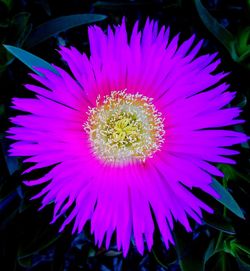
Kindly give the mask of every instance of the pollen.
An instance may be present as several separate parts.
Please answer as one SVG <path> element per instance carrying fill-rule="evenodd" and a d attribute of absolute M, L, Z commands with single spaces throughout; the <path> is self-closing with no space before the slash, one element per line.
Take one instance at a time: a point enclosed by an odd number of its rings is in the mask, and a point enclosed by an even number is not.
<path fill-rule="evenodd" d="M 91 146 L 96 157 L 105 163 L 109 163 L 119 165 L 136 162 L 145 162 L 146 159 L 152 157 L 154 153 L 160 149 L 164 140 L 164 121 L 160 113 L 153 104 L 153 99 L 145 96 L 139 93 L 133 94 L 127 93 L 125 89 L 121 91 L 113 91 L 109 96 L 99 97 L 97 98 L 95 107 L 89 108 L 87 121 L 83 126 L 85 131 L 89 136 Z"/>

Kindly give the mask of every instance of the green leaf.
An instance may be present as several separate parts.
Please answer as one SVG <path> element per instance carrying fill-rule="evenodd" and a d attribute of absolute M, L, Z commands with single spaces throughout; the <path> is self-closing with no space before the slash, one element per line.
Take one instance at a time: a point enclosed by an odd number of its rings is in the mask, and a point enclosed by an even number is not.
<path fill-rule="evenodd" d="M 37 5 L 38 5 L 45 11 L 48 16 L 51 16 L 51 11 L 49 3 L 49 0 L 37 0 L 35 1 Z"/>
<path fill-rule="evenodd" d="M 236 49 L 238 53 L 239 57 L 238 62 L 243 62 L 248 60 L 249 57 L 250 59 L 250 26 L 249 26 L 245 28 L 239 33 L 237 40 Z"/>
<path fill-rule="evenodd" d="M 241 244 L 237 239 L 232 239 L 234 240 L 231 240 L 229 245 L 233 255 L 234 255 L 239 266 L 241 271 L 250 271 L 250 248 L 245 245 Z"/>
<path fill-rule="evenodd" d="M 229 238 L 227 238 L 225 234 L 221 232 L 217 240 L 216 239 L 212 239 L 207 249 L 205 255 L 204 268 L 205 270 L 206 264 L 208 268 L 210 262 L 210 267 L 214 268 L 212 270 L 215 271 L 225 271 L 234 270 L 234 268 L 230 269 L 230 265 L 228 265 L 229 260 L 231 262 L 233 258 L 231 257 L 232 255 L 228 249 L 226 245 L 227 242 Z M 207 267 L 207 271 L 212 269 L 208 269 Z"/>
<path fill-rule="evenodd" d="M 158 6 L 165 9 L 165 8 L 174 7 L 180 7 L 181 5 L 181 0 L 168 0 L 167 3 L 162 3 L 155 1 L 148 1 L 142 0 L 139 0 L 135 1 L 97 1 L 92 5 L 96 8 L 112 10 L 120 10 L 129 7 L 137 7 L 144 6 L 142 7 L 149 6 L 147 7 L 154 6 Z"/>
<path fill-rule="evenodd" d="M 11 28 L 13 32 L 12 35 L 15 41 L 15 45 L 20 46 L 22 45 L 29 34 L 31 30 L 31 24 L 29 23 L 30 17 L 30 13 L 26 12 L 20 12 L 13 17 L 11 21 Z"/>
<path fill-rule="evenodd" d="M 241 93 L 239 96 L 241 101 L 237 104 L 237 107 L 242 107 L 243 108 L 247 105 L 248 101 L 246 96 L 245 95 Z"/>
<path fill-rule="evenodd" d="M 49 225 L 48 217 L 39 215 L 35 213 L 33 213 L 32 209 L 28 209 L 20 214 L 18 227 L 17 228 L 18 237 L 17 244 L 17 262 L 22 266 L 27 267 L 31 264 L 33 266 L 37 260 L 36 258 L 39 258 L 46 254 L 47 249 L 54 247 L 54 246 L 58 240 L 62 235 L 58 234 L 58 230 L 56 226 L 52 225 Z M 26 222 L 28 218 L 28 223 Z"/>
<path fill-rule="evenodd" d="M 155 261 L 156 259 L 157 264 L 161 266 L 162 267 L 167 270 L 168 268 L 159 258 L 155 250 L 153 248 L 152 250 L 152 254 L 153 254 Z"/>
<path fill-rule="evenodd" d="M 6 70 L 6 67 L 13 62 L 14 58 L 13 56 L 2 47 L 0 45 L 0 73 L 1 73 Z"/>
<path fill-rule="evenodd" d="M 88 24 L 106 19 L 106 15 L 92 14 L 78 14 L 76 15 L 72 15 L 59 17 L 46 22 L 42 24 L 33 30 L 30 34 L 25 43 L 25 46 L 29 48 L 34 46 L 46 40 L 51 37 L 68 30 L 74 27 L 80 26 L 81 25 Z"/>
<path fill-rule="evenodd" d="M 244 219 L 244 216 L 238 204 L 227 190 L 227 189 L 222 186 L 217 180 L 213 179 L 213 181 L 211 185 L 214 190 L 220 195 L 220 198 L 216 200 L 218 201 L 222 204 L 228 209 L 236 215 L 241 218 Z"/>
<path fill-rule="evenodd" d="M 227 182 L 230 181 L 236 180 L 237 176 L 237 173 L 234 167 L 231 166 L 226 164 L 221 164 L 217 167 L 224 173 L 224 177 L 223 180 Z"/>
<path fill-rule="evenodd" d="M 34 256 L 39 254 L 43 251 L 52 246 L 61 236 L 55 232 L 57 232 L 56 228 L 48 225 L 46 220 L 41 222 L 38 217 L 38 220 L 30 223 L 32 225 L 27 225 L 21 234 L 20 237 L 17 254 L 17 260 L 20 265 L 24 266 L 29 265 L 30 261 Z"/>
<path fill-rule="evenodd" d="M 0 199 L 0 213 L 2 213 L 4 211 L 8 208 L 8 204 L 9 206 L 17 197 L 18 199 L 18 195 L 16 191 L 14 190 L 5 197 Z"/>
<path fill-rule="evenodd" d="M 224 232 L 220 232 L 218 238 L 215 238 L 210 241 L 209 245 L 206 250 L 204 260 L 204 268 L 206 264 L 214 255 L 215 255 L 219 253 L 228 253 L 232 255 L 234 254 L 229 250 L 228 242 L 230 245 L 231 237 L 232 236 L 228 237 L 228 235 L 223 233 Z"/>
<path fill-rule="evenodd" d="M 8 171 L 9 175 L 13 175 L 18 169 L 19 171 L 20 166 L 17 158 L 12 156 L 9 156 L 8 151 L 9 147 L 9 143 L 5 138 L 3 134 L 3 138 L 0 139 L 1 147 L 2 147 L 2 151 L 4 158 Z"/>
<path fill-rule="evenodd" d="M 225 218 L 213 215 L 214 216 L 205 217 L 203 218 L 205 223 L 211 227 L 216 229 L 220 231 L 222 231 L 228 234 L 233 235 L 235 234 L 235 230 L 234 228 L 229 221 L 228 222 Z"/>
<path fill-rule="evenodd" d="M 6 49 L 7 50 L 31 69 L 36 73 L 40 75 L 42 74 L 36 70 L 36 67 L 43 68 L 47 69 L 57 74 L 58 73 L 54 67 L 44 60 L 22 49 L 14 46 L 8 45 L 3 45 Z"/>
<path fill-rule="evenodd" d="M 13 4 L 13 0 L 0 0 L 0 2 L 4 3 L 6 7 L 10 10 L 12 8 Z"/>
<path fill-rule="evenodd" d="M 220 164 L 222 165 L 219 165 L 219 169 L 224 173 L 224 177 L 226 180 L 227 181 L 236 181 L 240 179 L 241 179 L 249 183 L 250 183 L 250 178 L 239 172 L 235 170 L 232 166 L 224 164 Z"/>
<path fill-rule="evenodd" d="M 241 132 L 247 134 L 245 130 L 242 125 L 236 125 L 235 128 L 236 131 Z M 250 141 L 248 139 L 248 141 L 241 143 L 241 147 L 248 149 L 250 149 L 250 146 L 248 142 Z M 250 69 L 250 64 L 249 67 Z"/>
<path fill-rule="evenodd" d="M 11 34 L 11 39 L 12 43 L 18 47 L 21 47 L 27 36 L 30 33 L 31 29 L 31 24 L 29 23 L 30 13 L 26 12 L 20 12 L 13 16 L 8 22 L 6 26 L 6 31 L 9 31 Z M 5 50 L 3 46 L 0 46 L 0 73 L 4 71 L 5 71 L 6 67 L 13 62 L 14 58 L 12 54 Z M 2 36 L 2 43 L 7 42 L 6 37 Z"/>
<path fill-rule="evenodd" d="M 0 116 L 2 116 L 5 112 L 5 107 L 2 103 L 0 106 Z"/>
<path fill-rule="evenodd" d="M 189 234 L 183 231 L 183 229 L 179 232 L 176 224 L 175 226 L 175 230 L 173 233 L 173 235 L 175 243 L 175 248 L 178 258 L 179 265 L 181 271 L 190 271 L 197 270 L 201 271 L 206 270 L 202 267 L 204 267 L 204 262 L 205 248 L 206 246 L 203 241 L 202 246 L 201 245 L 199 238 L 195 240 L 192 239 L 192 235 Z"/>
<path fill-rule="evenodd" d="M 215 239 L 212 239 L 209 244 L 208 248 L 206 250 L 204 257 L 204 268 L 205 270 L 205 265 L 210 258 L 216 253 L 219 251 L 215 248 Z"/>
<path fill-rule="evenodd" d="M 116 257 L 122 254 L 122 252 L 118 251 L 110 250 L 104 253 L 106 254 L 103 255 L 110 257 Z"/>
<path fill-rule="evenodd" d="M 93 6 L 96 8 L 123 8 L 127 6 L 136 6 L 148 4 L 149 3 L 145 3 L 145 1 L 135 1 L 131 2 L 119 1 L 115 2 L 103 1 L 98 1 L 93 4 Z"/>
<path fill-rule="evenodd" d="M 206 9 L 202 4 L 200 0 L 195 0 L 195 5 L 199 15 L 201 19 L 204 24 L 213 35 L 223 44 L 230 54 L 233 60 L 238 61 L 238 56 L 235 47 L 235 40 L 232 34 L 225 28 L 220 24 L 217 21 Z"/>
<path fill-rule="evenodd" d="M 249 258 L 250 256 L 250 248 L 245 246 L 246 245 L 239 244 L 236 240 L 235 245 L 237 250 L 242 252 L 246 253 Z"/>
<path fill-rule="evenodd" d="M 240 271 L 250 271 L 250 264 L 247 263 L 241 260 L 241 259 L 237 257 L 236 260 L 238 264 Z"/>
<path fill-rule="evenodd" d="M 232 239 L 229 239 L 226 243 L 227 248 L 233 256 L 236 256 L 238 254 L 240 255 L 244 254 L 249 260 L 249 264 L 250 262 L 250 248 L 245 245 L 241 244 L 236 238 Z"/>
<path fill-rule="evenodd" d="M 5 159 L 9 172 L 10 175 L 14 175 L 12 174 L 15 173 L 20 167 L 19 163 L 18 162 L 17 158 L 10 156 L 6 153 L 5 155 Z"/>
<path fill-rule="evenodd" d="M 218 252 L 214 257 L 214 261 L 213 270 L 216 271 L 235 271 L 234 266 L 232 263 L 233 258 L 232 257 L 230 254 L 223 252 Z"/>
<path fill-rule="evenodd" d="M 232 236 L 225 235 L 224 233 L 220 233 L 218 239 L 212 239 L 206 251 L 205 255 L 204 268 L 207 263 L 211 258 L 212 265 L 214 270 L 222 271 L 235 270 L 236 262 L 239 264 L 237 270 L 246 271 L 250 271 L 250 249 L 244 245 L 240 244 L 236 238 L 232 238 Z M 229 264 L 227 263 L 232 262 Z"/>
<path fill-rule="evenodd" d="M 96 255 L 96 251 L 92 248 L 90 248 L 88 252 L 88 257 L 95 257 Z"/>
<path fill-rule="evenodd" d="M 238 37 L 237 43 L 236 45 L 236 49 L 240 57 L 239 60 L 240 62 L 244 61 L 248 56 L 249 58 L 250 52 L 250 43 L 249 45 L 250 37 L 250 26 L 245 28 L 244 28 L 240 33 Z"/>

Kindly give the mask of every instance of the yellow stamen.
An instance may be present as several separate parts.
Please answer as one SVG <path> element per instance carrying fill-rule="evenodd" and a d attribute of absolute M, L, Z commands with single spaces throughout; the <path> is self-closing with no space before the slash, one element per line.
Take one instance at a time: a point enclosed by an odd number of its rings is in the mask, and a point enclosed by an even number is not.
<path fill-rule="evenodd" d="M 136 161 L 145 161 L 147 157 L 151 157 L 158 150 L 159 150 L 164 140 L 164 129 L 163 120 L 160 114 L 152 103 L 152 99 L 149 98 L 138 93 L 136 94 L 130 94 L 125 91 L 115 91 L 111 92 L 110 96 L 105 96 L 102 101 L 99 96 L 96 102 L 96 107 L 90 109 L 88 113 L 89 117 L 84 126 L 85 131 L 89 134 L 90 141 L 94 152 L 99 159 L 106 163 L 110 163 L 118 165 Z"/>

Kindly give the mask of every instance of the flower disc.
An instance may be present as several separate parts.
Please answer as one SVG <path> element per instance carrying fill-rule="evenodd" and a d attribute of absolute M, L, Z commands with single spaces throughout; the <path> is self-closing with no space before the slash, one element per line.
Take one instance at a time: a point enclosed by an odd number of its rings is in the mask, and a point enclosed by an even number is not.
<path fill-rule="evenodd" d="M 139 161 L 145 161 L 147 157 L 151 157 L 160 147 L 164 140 L 164 126 L 162 117 L 153 104 L 151 99 L 138 93 L 136 94 L 129 94 L 124 91 L 112 91 L 110 95 L 105 97 L 101 102 L 99 97 L 96 103 L 96 107 L 89 109 L 89 117 L 87 121 L 84 125 L 85 130 L 89 135 L 90 141 L 95 154 L 103 161 L 117 165 L 123 165 L 130 162 Z"/>

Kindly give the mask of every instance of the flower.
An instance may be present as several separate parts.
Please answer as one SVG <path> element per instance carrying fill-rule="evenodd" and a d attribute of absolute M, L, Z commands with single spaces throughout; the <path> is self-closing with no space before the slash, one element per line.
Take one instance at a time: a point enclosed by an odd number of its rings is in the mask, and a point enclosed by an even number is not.
<path fill-rule="evenodd" d="M 227 74 L 215 72 L 221 60 L 215 60 L 216 54 L 197 56 L 203 42 L 195 43 L 195 35 L 178 46 L 178 35 L 170 39 L 169 32 L 164 26 L 159 29 L 156 21 L 147 20 L 142 32 L 138 30 L 138 21 L 134 25 L 129 42 L 124 19 L 122 23 L 113 30 L 109 26 L 106 34 L 97 26 L 89 26 L 90 58 L 73 48 L 60 47 L 60 54 L 69 67 L 72 75 L 55 65 L 56 73 L 45 69 L 37 68 L 41 75 L 30 75 L 43 86 L 27 84 L 26 88 L 36 93 L 35 98 L 13 98 L 13 108 L 29 113 L 11 118 L 12 123 L 17 126 L 9 129 L 9 137 L 18 141 L 11 145 L 10 155 L 28 157 L 23 161 L 35 163 L 26 172 L 45 167 L 54 166 L 47 174 L 39 179 L 25 182 L 27 186 L 46 185 L 35 198 L 43 197 L 41 209 L 53 201 L 55 205 L 54 210 L 53 222 L 62 215 L 66 217 L 60 231 L 74 219 L 73 232 L 81 232 L 86 222 L 91 220 L 91 230 L 99 247 L 104 242 L 108 249 L 112 235 L 116 232 L 118 249 L 122 249 L 124 257 L 127 253 L 132 235 L 139 253 L 143 253 L 145 240 L 149 251 L 153 243 L 154 224 L 151 211 L 153 212 L 164 242 L 167 248 L 174 241 L 172 235 L 174 220 L 179 221 L 187 231 L 192 231 L 187 217 L 193 218 L 196 222 L 201 223 L 202 210 L 212 213 L 212 209 L 192 194 L 192 187 L 198 188 L 215 197 L 220 197 L 211 186 L 213 176 L 224 176 L 213 163 L 222 163 L 235 164 L 234 160 L 227 157 L 239 153 L 227 147 L 246 141 L 247 137 L 242 133 L 226 129 L 225 127 L 244 122 L 238 118 L 241 109 L 227 106 L 236 94 L 227 90 L 229 86 L 221 81 Z"/>

